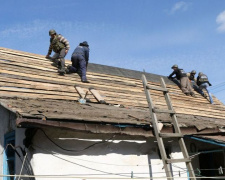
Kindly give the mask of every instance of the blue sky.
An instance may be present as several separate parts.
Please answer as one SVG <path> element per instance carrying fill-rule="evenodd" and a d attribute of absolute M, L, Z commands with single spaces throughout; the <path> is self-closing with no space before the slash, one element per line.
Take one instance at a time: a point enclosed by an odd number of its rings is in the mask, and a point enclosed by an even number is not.
<path fill-rule="evenodd" d="M 142 71 L 167 76 L 171 73 L 171 66 L 176 63 L 187 72 L 194 69 L 198 72 L 200 71 L 208 75 L 210 82 L 214 85 L 210 88 L 212 93 L 225 103 L 225 78 L 224 74 L 225 66 L 225 0 L 190 0 L 186 1 L 168 0 L 40 0 L 36 1 L 24 0 L 1 0 L 0 23 L 0 46 L 13 49 L 45 55 L 47 54 L 49 43 L 49 37 L 48 33 L 49 29 L 54 29 L 69 40 L 71 48 L 65 59 L 69 59 L 74 48 L 81 42 L 85 40 L 90 44 L 90 62 L 95 63 Z"/>

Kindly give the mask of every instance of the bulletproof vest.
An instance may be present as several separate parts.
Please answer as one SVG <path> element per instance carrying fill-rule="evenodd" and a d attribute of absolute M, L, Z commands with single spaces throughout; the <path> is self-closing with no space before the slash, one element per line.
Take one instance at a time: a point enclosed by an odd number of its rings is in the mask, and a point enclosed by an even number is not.
<path fill-rule="evenodd" d="M 199 80 L 201 83 L 208 82 L 208 77 L 204 74 L 202 74 L 199 78 Z"/>
<path fill-rule="evenodd" d="M 60 41 L 58 37 L 58 35 L 56 35 L 53 39 L 51 38 L 50 40 L 52 48 L 54 52 L 59 53 L 64 47 L 65 49 L 65 45 L 61 42 Z"/>
<path fill-rule="evenodd" d="M 178 69 L 178 73 L 179 77 L 186 77 L 187 76 L 185 71 L 182 69 Z"/>

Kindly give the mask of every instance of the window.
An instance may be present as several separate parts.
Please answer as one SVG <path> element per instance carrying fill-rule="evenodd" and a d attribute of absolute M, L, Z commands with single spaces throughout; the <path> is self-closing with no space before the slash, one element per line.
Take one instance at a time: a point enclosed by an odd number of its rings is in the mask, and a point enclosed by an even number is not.
<path fill-rule="evenodd" d="M 5 175 L 14 175 L 15 173 L 15 152 L 13 148 L 11 147 L 14 146 L 15 146 L 15 131 L 5 134 L 4 139 L 4 143 L 5 141 L 4 145 L 5 149 L 6 147 L 8 148 L 4 151 L 3 166 L 3 171 Z M 14 180 L 14 177 L 3 177 L 3 180 Z M 11 144 L 13 146 L 11 146 L 7 144 Z"/>

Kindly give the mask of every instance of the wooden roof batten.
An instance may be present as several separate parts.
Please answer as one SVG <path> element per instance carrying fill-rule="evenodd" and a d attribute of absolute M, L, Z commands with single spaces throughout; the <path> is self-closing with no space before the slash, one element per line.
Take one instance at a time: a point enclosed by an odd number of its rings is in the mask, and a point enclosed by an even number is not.
<path fill-rule="evenodd" d="M 67 74 L 64 76 L 59 76 L 55 67 L 51 66 L 51 62 L 43 56 L 39 55 L 0 47 L 0 102 L 3 107 L 7 107 L 13 112 L 17 112 L 20 118 L 33 119 L 41 119 L 41 117 L 45 117 L 47 121 L 52 121 L 56 120 L 66 122 L 65 120 L 71 120 L 75 122 L 92 123 L 128 124 L 129 125 L 151 125 L 150 118 L 148 114 L 148 106 L 145 97 L 141 80 L 141 72 L 94 64 L 89 64 L 87 76 L 91 83 L 85 84 L 80 81 L 79 75 L 75 74 Z M 205 130 L 212 130 L 211 133 L 218 129 L 218 134 L 225 124 L 225 106 L 214 96 L 215 104 L 211 105 L 208 100 L 197 94 L 196 98 L 184 96 L 178 86 L 164 77 L 171 99 L 181 127 L 191 128 L 194 127 L 198 130 L 192 133 L 200 133 Z M 155 74 L 145 73 L 152 90 L 153 103 L 155 104 L 156 109 L 163 109 L 167 106 L 163 100 L 163 95 L 156 90 L 160 88 L 160 76 Z M 90 92 L 87 96 L 91 102 L 83 105 L 76 102 L 80 96 L 73 85 L 81 86 L 85 93 L 91 88 L 96 89 L 104 98 L 108 105 L 100 105 Z M 170 123 L 168 113 L 162 112 L 158 119 L 163 123 L 165 127 L 169 127 Z M 120 103 L 124 108 L 114 107 Z M 66 61 L 67 65 L 71 61 Z M 62 109 L 58 108 L 62 105 Z"/>

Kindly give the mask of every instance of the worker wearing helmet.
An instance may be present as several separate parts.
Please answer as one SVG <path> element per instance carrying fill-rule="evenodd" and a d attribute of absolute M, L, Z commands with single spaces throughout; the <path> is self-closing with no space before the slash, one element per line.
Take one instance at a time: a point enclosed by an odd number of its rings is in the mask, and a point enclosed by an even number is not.
<path fill-rule="evenodd" d="M 70 48 L 70 46 L 68 40 L 61 35 L 56 33 L 57 32 L 53 29 L 52 28 L 49 32 L 49 36 L 51 36 L 50 41 L 50 43 L 48 53 L 46 56 L 46 58 L 51 58 L 53 61 L 53 65 L 58 66 L 59 68 L 58 72 L 63 75 L 65 72 L 65 60 L 64 58 L 68 52 Z M 52 52 L 52 49 L 55 53 L 52 58 L 50 56 Z"/>
<path fill-rule="evenodd" d="M 87 42 L 88 41 L 83 41 L 85 42 L 80 43 L 75 49 L 71 57 L 72 65 L 73 66 L 67 66 L 66 72 L 69 73 L 75 73 L 79 71 L 81 72 L 81 81 L 84 83 L 89 83 L 86 76 L 87 67 L 89 59 L 89 46 Z"/>
<path fill-rule="evenodd" d="M 190 82 L 190 83 L 195 90 L 196 88 L 197 79 L 195 77 L 196 71 L 195 70 L 190 71 L 192 72 L 187 73 L 187 76 Z"/>
<path fill-rule="evenodd" d="M 187 76 L 190 81 L 192 81 L 197 82 L 197 79 L 195 77 L 196 71 L 194 70 L 190 71 L 192 72 L 187 73 Z"/>
<path fill-rule="evenodd" d="M 193 91 L 188 78 L 186 72 L 182 69 L 178 68 L 178 65 L 174 64 L 176 65 L 174 65 L 171 67 L 173 70 L 173 72 L 167 77 L 170 79 L 177 78 L 175 79 L 180 80 L 180 84 L 182 92 L 187 95 L 191 95 L 191 96 L 195 97 L 195 95 Z M 174 78 L 173 75 L 176 75 Z"/>
<path fill-rule="evenodd" d="M 203 91 L 203 89 L 205 89 L 209 97 L 210 103 L 213 104 L 213 100 L 211 94 L 208 89 L 209 86 L 212 86 L 210 82 L 209 81 L 207 76 L 201 72 L 199 72 L 197 79 L 197 84 L 199 87 L 198 91 L 199 91 L 200 94 L 206 98 L 207 98 L 207 97 Z"/>

